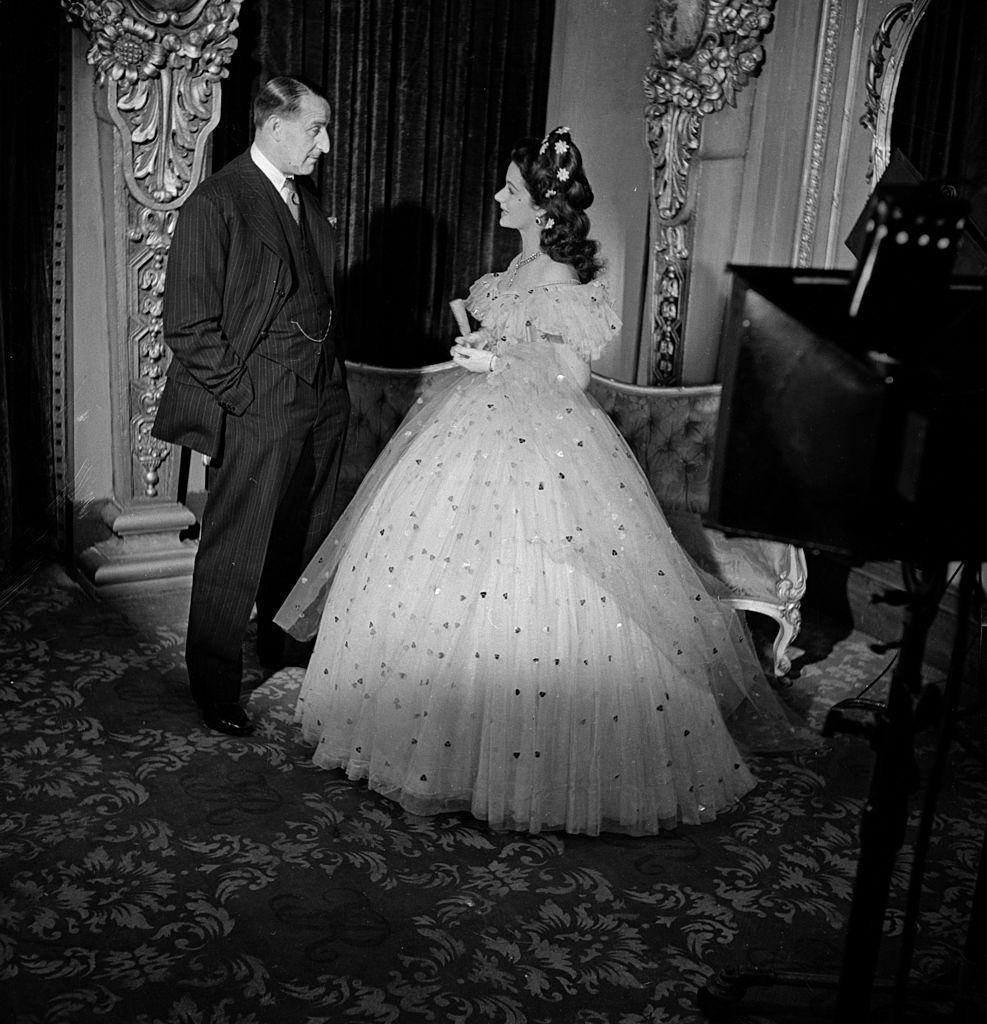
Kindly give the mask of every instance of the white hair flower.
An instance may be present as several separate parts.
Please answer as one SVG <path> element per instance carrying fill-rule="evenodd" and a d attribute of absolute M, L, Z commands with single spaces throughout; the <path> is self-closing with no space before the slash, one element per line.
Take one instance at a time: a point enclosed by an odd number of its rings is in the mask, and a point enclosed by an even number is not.
<path fill-rule="evenodd" d="M 558 140 L 555 144 L 554 149 L 557 154 L 563 154 L 569 151 L 569 144 L 563 140 Z"/>
<path fill-rule="evenodd" d="M 544 230 L 548 230 L 554 227 L 555 223 L 554 218 L 547 218 L 544 224 Z"/>
<path fill-rule="evenodd" d="M 563 182 L 568 181 L 570 174 L 569 168 L 559 168 L 557 175 L 558 179 Z"/>

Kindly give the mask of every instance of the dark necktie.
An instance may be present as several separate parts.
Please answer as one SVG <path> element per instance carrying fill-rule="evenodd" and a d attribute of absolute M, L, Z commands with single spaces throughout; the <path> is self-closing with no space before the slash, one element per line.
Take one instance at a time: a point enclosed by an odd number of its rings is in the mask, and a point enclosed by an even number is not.
<path fill-rule="evenodd" d="M 295 222 L 299 224 L 300 212 L 300 202 L 295 182 L 292 177 L 286 177 L 281 193 L 288 207 Z"/>

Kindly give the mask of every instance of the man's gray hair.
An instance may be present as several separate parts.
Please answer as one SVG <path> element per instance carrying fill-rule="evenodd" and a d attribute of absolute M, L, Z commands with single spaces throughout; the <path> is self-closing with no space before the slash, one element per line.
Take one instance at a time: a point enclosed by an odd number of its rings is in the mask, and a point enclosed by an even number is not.
<path fill-rule="evenodd" d="M 287 76 L 278 76 L 267 81 L 260 89 L 253 102 L 253 118 L 255 130 L 259 130 L 271 116 L 290 117 L 298 113 L 303 95 L 310 94 L 326 99 L 322 93 L 315 87 L 295 78 Z"/>

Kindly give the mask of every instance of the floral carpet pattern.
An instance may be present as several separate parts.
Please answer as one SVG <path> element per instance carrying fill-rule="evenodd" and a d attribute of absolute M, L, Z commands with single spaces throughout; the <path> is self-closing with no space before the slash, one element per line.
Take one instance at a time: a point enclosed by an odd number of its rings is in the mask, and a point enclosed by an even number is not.
<path fill-rule="evenodd" d="M 292 720 L 301 671 L 289 668 L 267 678 L 250 662 L 246 686 L 259 731 L 243 741 L 206 731 L 187 695 L 182 658 L 184 619 L 181 596 L 114 605 L 94 603 L 56 570 L 46 570 L 0 593 L 0 1016 L 1 1024 L 302 1024 L 440 1022 L 515 1024 L 690 1024 L 704 1020 L 695 996 L 716 970 L 733 965 L 838 970 L 858 853 L 857 831 L 872 760 L 863 740 L 838 736 L 810 752 L 754 760 L 759 786 L 712 825 L 683 828 L 656 839 L 493 833 L 466 816 L 415 818 L 338 774 L 311 767 Z M 938 807 L 915 957 L 916 974 L 931 978 L 955 960 L 962 945 L 987 812 L 983 769 L 977 758 L 957 750 Z M 864 688 L 889 661 L 861 634 L 849 633 L 817 658 L 808 650 L 785 697 L 818 728 L 829 705 Z M 900 926 L 914 819 L 893 885 L 886 930 L 889 948 Z M 752 992 L 737 1009 L 739 1021 L 777 1020 L 765 995 Z M 804 1013 L 816 998 L 801 994 L 778 1011 Z"/>

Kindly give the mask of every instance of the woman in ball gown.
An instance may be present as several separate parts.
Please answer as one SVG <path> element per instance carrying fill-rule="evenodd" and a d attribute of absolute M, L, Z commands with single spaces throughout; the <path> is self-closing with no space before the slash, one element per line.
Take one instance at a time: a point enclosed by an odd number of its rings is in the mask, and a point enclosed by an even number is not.
<path fill-rule="evenodd" d="M 498 201 L 501 224 L 520 233 L 520 251 L 504 272 L 487 274 L 472 286 L 465 306 L 481 327 L 458 338 L 452 356 L 467 371 L 409 413 L 275 620 L 301 640 L 318 632 L 295 714 L 318 765 L 341 769 L 416 815 L 465 810 L 497 829 L 648 834 L 682 823 L 704 823 L 731 806 L 755 784 L 734 740 L 756 747 L 783 746 L 794 737 L 741 622 L 711 594 L 711 585 L 679 547 L 636 460 L 607 416 L 586 393 L 591 364 L 621 327 L 604 286 L 587 216 L 593 195 L 568 128 L 556 128 L 543 140 L 524 140 L 515 148 Z"/>

